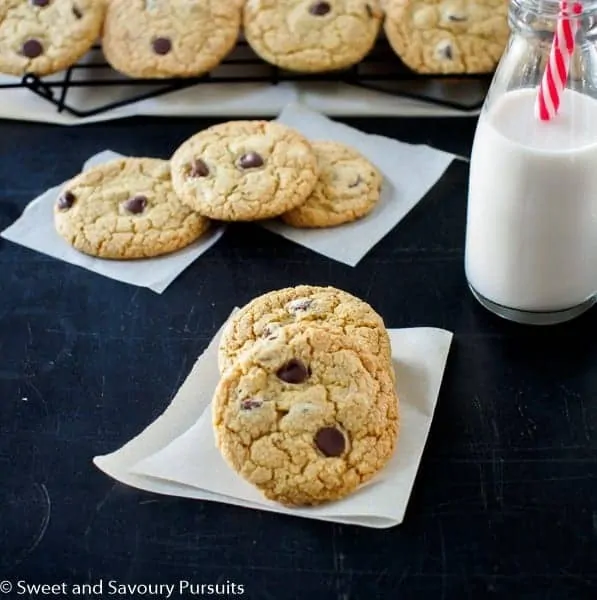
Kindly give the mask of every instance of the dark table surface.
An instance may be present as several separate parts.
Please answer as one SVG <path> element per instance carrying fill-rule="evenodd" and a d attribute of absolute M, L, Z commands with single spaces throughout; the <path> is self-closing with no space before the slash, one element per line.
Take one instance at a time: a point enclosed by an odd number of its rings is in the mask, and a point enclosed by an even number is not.
<path fill-rule="evenodd" d="M 457 161 L 425 199 L 355 269 L 333 262 L 251 225 L 234 227 L 162 295 L 121 284 L 0 240 L 0 580 L 76 584 L 116 581 L 120 584 L 234 583 L 244 586 L 246 598 L 279 600 L 313 598 L 345 600 L 380 598 L 480 599 L 484 598 L 573 599 L 597 597 L 597 349 L 595 342 L 596 310 L 567 325 L 544 329 L 521 327 L 498 320 L 476 304 L 468 291 L 462 269 L 468 164 Z M 92 456 L 112 451 L 133 437 L 165 409 L 187 372 L 233 306 L 265 291 L 302 282 L 336 285 L 371 301 L 391 327 L 438 326 L 455 333 L 433 426 L 403 525 L 385 531 L 348 527 L 214 504 L 153 495 L 117 484 L 91 465 Z M 0 122 L 0 229 L 11 223 L 36 194 L 75 174 L 86 157 L 107 147 L 128 154 L 166 156 L 186 137 L 209 124 L 206 120 L 151 120 L 143 119 L 72 128 Z M 348 120 L 350 124 L 369 131 L 469 155 L 475 120 Z"/>

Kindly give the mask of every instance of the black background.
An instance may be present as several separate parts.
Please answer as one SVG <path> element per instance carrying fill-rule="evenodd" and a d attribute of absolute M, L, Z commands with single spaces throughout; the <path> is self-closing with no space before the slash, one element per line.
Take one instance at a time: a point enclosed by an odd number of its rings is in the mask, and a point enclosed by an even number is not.
<path fill-rule="evenodd" d="M 232 582 L 244 585 L 247 598 L 263 600 L 409 598 L 451 599 L 514 598 L 535 599 L 596 598 L 597 590 L 597 312 L 593 311 L 568 325 L 543 329 L 521 327 L 498 320 L 476 304 L 467 289 L 462 265 L 468 164 L 456 161 L 429 195 L 355 268 L 336 263 L 251 225 L 235 226 L 161 295 L 115 282 L 0 240 L 0 579 L 48 583 L 82 583 L 113 579 L 121 583 Z M 114 483 L 91 464 L 92 456 L 116 450 L 160 414 L 232 307 L 268 290 L 300 283 L 336 285 L 370 301 L 391 327 L 438 326 L 455 332 L 436 415 L 404 524 L 386 531 L 347 527 L 220 505 L 152 495 Z M 0 229 L 10 225 L 33 196 L 75 174 L 89 155 L 107 148 L 126 154 L 168 157 L 178 144 L 211 121 L 135 119 L 74 128 L 0 122 Z M 360 129 L 469 155 L 475 123 L 474 119 L 424 120 L 348 120 Z"/>

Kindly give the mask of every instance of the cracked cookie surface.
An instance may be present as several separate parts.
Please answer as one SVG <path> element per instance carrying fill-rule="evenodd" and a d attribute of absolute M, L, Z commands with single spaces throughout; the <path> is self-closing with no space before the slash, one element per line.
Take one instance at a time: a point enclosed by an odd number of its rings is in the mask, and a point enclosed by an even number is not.
<path fill-rule="evenodd" d="M 83 253 L 103 258 L 118 259 L 132 259 L 154 257 L 172 252 L 187 246 L 201 236 L 209 228 L 209 221 L 197 214 L 181 203 L 172 186 L 169 162 L 150 158 L 123 158 L 101 165 L 80 174 L 65 184 L 55 204 L 54 215 L 56 231 L 73 247 Z"/>
<path fill-rule="evenodd" d="M 314 190 L 305 203 L 293 210 L 282 215 L 281 219 L 288 224 L 295 227 L 310 228 L 329 227 L 351 222 L 364 217 L 374 209 L 380 199 L 382 176 L 378 169 L 354 149 L 340 143 L 327 141 L 318 141 L 311 144 L 318 160 L 320 175 Z"/>
<path fill-rule="evenodd" d="M 510 32 L 508 24 L 508 0 L 385 0 L 385 31 L 389 41 L 395 52 L 409 68 L 420 73 L 488 73 L 494 70 L 505 49 Z"/>
<path fill-rule="evenodd" d="M 220 371 L 224 372 L 245 352 L 251 348 L 257 341 L 273 336 L 280 327 L 298 323 L 320 325 L 341 330 L 343 334 L 353 338 L 366 351 L 380 358 L 386 365 L 393 376 L 390 340 L 382 318 L 369 304 L 347 292 L 331 287 L 302 285 L 294 287 L 271 291 L 251 301 L 232 316 L 223 330 L 218 349 L 218 360 Z"/>
<path fill-rule="evenodd" d="M 212 406 L 213 423 L 217 446 L 228 464 L 269 499 L 290 506 L 315 505 L 345 497 L 377 474 L 387 464 L 395 449 L 399 427 L 399 402 L 386 366 L 349 338 L 336 331 L 300 324 L 282 328 L 275 340 L 265 340 L 257 344 L 223 376 L 216 390 Z"/>
<path fill-rule="evenodd" d="M 173 182 L 176 190 L 184 202 L 206 217 L 224 221 L 251 221 L 276 217 L 303 203 L 312 191 L 316 183 L 318 175 L 317 160 L 309 142 L 298 132 L 279 123 L 266 121 L 234 121 L 213 126 L 197 134 L 182 144 L 176 151 L 171 159 Z"/>
<path fill-rule="evenodd" d="M 238 0 L 110 0 L 104 27 L 103 42 L 104 53 L 109 63 L 118 71 L 131 77 L 148 78 L 187 77 L 198 76 L 212 70 L 232 51 L 238 39 L 241 23 L 241 8 Z"/>
<path fill-rule="evenodd" d="M 321 72 L 345 69 L 360 62 L 371 51 L 379 32 L 383 16 L 378 0 L 248 0 L 245 5 L 243 19 L 245 36 L 252 49 L 264 60 L 287 70 L 302 72 Z"/>
<path fill-rule="evenodd" d="M 0 0 L 0 72 L 13 75 L 35 74 L 41 76 L 59 72 L 69 67 L 86 54 L 99 37 L 105 13 L 105 0 Z"/>

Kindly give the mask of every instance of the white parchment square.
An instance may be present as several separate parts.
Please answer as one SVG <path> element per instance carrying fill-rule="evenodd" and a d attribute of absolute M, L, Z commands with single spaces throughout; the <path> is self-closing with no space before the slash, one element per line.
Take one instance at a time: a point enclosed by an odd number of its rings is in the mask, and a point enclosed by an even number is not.
<path fill-rule="evenodd" d="M 216 243 L 225 231 L 222 226 L 215 227 L 189 246 L 171 254 L 153 258 L 133 260 L 109 260 L 92 257 L 76 251 L 56 232 L 54 225 L 53 206 L 63 184 L 48 190 L 28 204 L 20 217 L 10 226 L 0 233 L 1 237 L 36 251 L 118 281 L 150 289 L 157 293 L 161 293 L 189 266 Z M 83 166 L 84 170 L 123 156 L 106 150 L 91 157 Z"/>
<path fill-rule="evenodd" d="M 401 432 L 394 456 L 388 465 L 375 480 L 345 499 L 318 507 L 306 509 L 289 509 L 267 500 L 226 465 L 215 446 L 211 425 L 211 399 L 219 378 L 217 363 L 217 350 L 221 329 L 198 360 L 166 411 L 141 434 L 113 453 L 94 458 L 95 465 L 114 479 L 131 486 L 156 493 L 219 502 L 302 517 L 377 528 L 388 528 L 402 523 L 430 428 L 452 339 L 452 332 L 433 328 L 389 329 L 401 412 Z"/>
<path fill-rule="evenodd" d="M 402 220 L 439 180 L 456 156 L 424 145 L 413 145 L 377 135 L 371 135 L 337 122 L 297 104 L 291 104 L 282 111 L 277 120 L 303 133 L 310 141 L 323 140 L 335 141 L 351 146 L 366 157 L 382 172 L 384 179 L 380 201 L 373 212 L 361 220 L 331 228 L 319 229 L 298 229 L 285 224 L 278 220 L 272 220 L 262 225 L 267 229 L 327 257 L 355 267 L 365 255 Z"/>

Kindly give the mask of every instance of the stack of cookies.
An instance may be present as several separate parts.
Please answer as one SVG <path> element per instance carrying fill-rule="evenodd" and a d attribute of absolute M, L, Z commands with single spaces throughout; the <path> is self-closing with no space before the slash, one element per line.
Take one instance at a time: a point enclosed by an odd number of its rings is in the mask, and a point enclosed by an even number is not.
<path fill-rule="evenodd" d="M 330 227 L 359 219 L 370 213 L 379 201 L 382 179 L 378 170 L 354 149 L 335 142 L 310 142 L 295 130 L 279 123 L 266 121 L 233 121 L 214 126 L 199 133 L 183 143 L 169 160 L 146 158 L 123 158 L 91 169 L 77 176 L 64 186 L 55 205 L 54 218 L 57 232 L 78 251 L 101 258 L 116 259 L 150 258 L 180 250 L 198 239 L 208 230 L 212 221 L 253 221 L 278 217 L 295 227 Z"/>
<path fill-rule="evenodd" d="M 223 221 L 255 221 L 279 217 L 288 224 L 298 227 L 328 227 L 353 221 L 369 214 L 380 199 L 382 177 L 378 169 L 354 149 L 342 144 L 327 141 L 311 142 L 296 130 L 276 122 L 262 121 L 235 121 L 214 126 L 195 135 L 181 145 L 171 158 L 173 185 L 183 201 L 207 218 Z"/>
<path fill-rule="evenodd" d="M 420 73 L 486 73 L 494 69 L 505 47 L 509 33 L 507 18 L 508 0 L 330 0 L 39 0 L 0 0 L 0 72 L 18 75 L 29 73 L 44 75 L 63 70 L 78 61 L 100 37 L 106 59 L 114 69 L 127 76 L 144 79 L 198 77 L 213 70 L 228 56 L 243 33 L 249 45 L 262 60 L 289 71 L 308 73 L 321 73 L 347 69 L 361 62 L 371 51 L 382 29 L 394 51 L 410 69 Z"/>
<path fill-rule="evenodd" d="M 218 358 L 221 377 L 213 399 L 213 425 L 217 445 L 227 463 L 241 476 L 261 491 L 266 498 L 290 506 L 309 506 L 340 499 L 350 494 L 381 471 L 395 452 L 399 428 L 399 402 L 395 390 L 389 338 L 382 319 L 370 305 L 348 293 L 334 288 L 303 286 L 270 292 L 255 299 L 232 316 L 222 333 Z"/>

